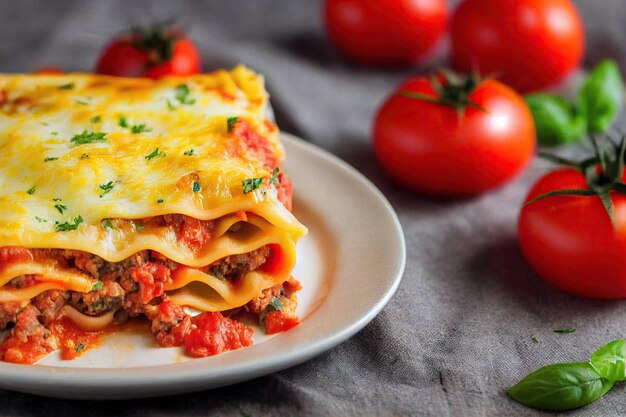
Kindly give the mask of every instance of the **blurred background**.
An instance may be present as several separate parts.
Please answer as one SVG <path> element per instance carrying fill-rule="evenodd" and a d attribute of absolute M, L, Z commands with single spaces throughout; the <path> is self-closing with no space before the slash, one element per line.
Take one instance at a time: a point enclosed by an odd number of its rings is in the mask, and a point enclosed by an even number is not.
<path fill-rule="evenodd" d="M 0 2 L 0 13 L 6 21 L 0 27 L 0 70 L 7 72 L 29 72 L 45 66 L 56 66 L 68 71 L 92 71 L 102 49 L 111 38 L 130 27 L 173 20 L 189 33 L 201 53 L 204 72 L 242 62 L 265 75 L 281 128 L 324 146 L 336 149 L 349 137 L 369 142 L 370 126 L 374 111 L 391 89 L 408 74 L 419 72 L 446 62 L 445 53 L 448 41 L 444 40 L 429 62 L 411 68 L 393 71 L 374 69 L 349 63 L 338 55 L 325 36 L 322 15 L 322 0 L 209 0 L 205 1 L 65 0 L 50 2 L 31 0 L 22 0 L 17 2 Z M 573 0 L 585 23 L 587 44 L 583 63 L 590 66 L 605 57 L 613 57 L 626 70 L 626 42 L 619 42 L 625 37 L 626 3 L 622 0 Z M 453 0 L 449 2 L 453 7 L 459 1 Z"/>

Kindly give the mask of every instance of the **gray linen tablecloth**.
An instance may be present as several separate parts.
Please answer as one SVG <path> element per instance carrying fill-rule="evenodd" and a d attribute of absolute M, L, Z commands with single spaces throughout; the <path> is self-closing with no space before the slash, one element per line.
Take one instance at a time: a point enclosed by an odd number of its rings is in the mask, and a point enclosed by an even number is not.
<path fill-rule="evenodd" d="M 344 158 L 379 186 L 398 212 L 407 241 L 408 265 L 398 292 L 381 314 L 358 335 L 303 365 L 231 387 L 173 397 L 116 402 L 66 401 L 0 391 L 0 414 L 9 416 L 44 415 L 75 416 L 203 416 L 207 415 L 294 416 L 498 416 L 542 414 L 517 405 L 506 396 L 505 389 L 533 369 L 548 363 L 586 359 L 595 348 L 626 333 L 626 304 L 622 302 L 601 302 L 579 299 L 557 292 L 540 281 L 523 260 L 516 242 L 516 222 L 520 204 L 531 183 L 548 167 L 537 160 L 520 178 L 499 190 L 471 200 L 439 202 L 399 188 L 388 181 L 373 159 L 370 136 L 373 113 L 390 90 L 409 72 L 385 72 L 352 66 L 339 59 L 325 42 L 320 17 L 320 2 L 311 0 L 233 1 L 43 1 L 19 0 L 0 3 L 0 72 L 30 71 L 42 66 L 55 65 L 71 71 L 91 71 L 100 49 L 110 36 L 129 26 L 175 17 L 187 27 L 201 48 L 205 71 L 242 62 L 265 74 L 280 126 Z M 587 65 L 609 55 L 617 59 L 626 71 L 626 2 L 622 0 L 575 0 L 587 25 Z M 622 384 L 597 403 L 568 415 L 612 416 L 626 413 L 626 391 Z M 576 327 L 574 334 L 559 335 L 552 330 L 566 326 Z M 530 335 L 537 335 L 542 343 L 532 344 Z"/>

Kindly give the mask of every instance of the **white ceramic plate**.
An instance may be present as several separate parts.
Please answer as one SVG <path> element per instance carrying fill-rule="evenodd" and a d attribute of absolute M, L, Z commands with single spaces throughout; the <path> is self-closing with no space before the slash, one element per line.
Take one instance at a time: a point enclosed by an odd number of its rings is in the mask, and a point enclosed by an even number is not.
<path fill-rule="evenodd" d="M 294 210 L 296 215 L 309 229 L 310 233 L 298 243 L 298 261 L 294 274 L 304 286 L 299 295 L 299 313 L 302 324 L 286 333 L 266 337 L 259 328 L 255 333 L 255 344 L 251 347 L 204 359 L 191 359 L 184 356 L 179 348 L 159 348 L 149 333 L 123 332 L 106 337 L 101 347 L 87 352 L 75 361 L 61 361 L 57 352 L 35 365 L 19 365 L 0 363 L 0 388 L 63 398 L 106 399 L 147 397 L 201 390 L 232 384 L 257 377 L 301 363 L 327 350 L 352 336 L 373 319 L 393 295 L 400 281 L 405 266 L 405 246 L 402 231 L 396 215 L 388 202 L 374 186 L 354 169 L 336 157 L 288 134 L 281 137 L 288 153 L 284 167 L 294 181 L 295 197 Z"/>

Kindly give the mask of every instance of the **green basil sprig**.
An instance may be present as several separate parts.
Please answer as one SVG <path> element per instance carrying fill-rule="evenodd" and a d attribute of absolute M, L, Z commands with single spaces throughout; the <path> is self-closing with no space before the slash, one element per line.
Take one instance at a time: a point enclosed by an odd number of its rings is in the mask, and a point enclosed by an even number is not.
<path fill-rule="evenodd" d="M 515 400 L 524 405 L 542 410 L 561 411 L 583 407 L 601 398 L 613 387 L 614 383 L 626 380 L 626 340 L 620 339 L 609 343 L 594 352 L 589 362 L 569 363 L 556 364 L 545 366 L 531 373 L 508 390 L 508 394 Z"/>
<path fill-rule="evenodd" d="M 612 382 L 620 382 L 626 380 L 626 341 L 620 339 L 609 343 L 596 351 L 591 357 L 589 362 L 600 376 Z"/>
<path fill-rule="evenodd" d="M 587 120 L 584 114 L 562 98 L 545 94 L 538 94 L 526 96 L 526 102 L 533 115 L 537 135 L 542 145 L 553 146 L 565 144 L 582 140 L 586 136 L 587 130 Z"/>
<path fill-rule="evenodd" d="M 601 377 L 589 363 L 565 363 L 545 366 L 527 376 L 510 389 L 508 393 L 512 398 L 521 403 L 528 406 L 545 410 L 568 410 L 578 408 L 596 401 L 609 391 L 613 383 Z"/>
<path fill-rule="evenodd" d="M 547 94 L 535 94 L 527 95 L 525 99 L 534 118 L 537 138 L 540 145 L 553 146 L 576 142 L 581 140 L 588 134 L 605 133 L 616 118 L 624 100 L 624 83 L 619 69 L 616 63 L 610 60 L 605 60 L 598 64 L 591 72 L 580 88 L 575 103 L 570 103 L 560 97 Z"/>
<path fill-rule="evenodd" d="M 619 68 L 615 62 L 610 60 L 604 60 L 596 66 L 580 89 L 578 97 L 578 102 L 580 107 L 587 119 L 587 128 L 590 133 L 605 133 L 617 116 L 623 102 L 624 96 L 624 85 Z"/>

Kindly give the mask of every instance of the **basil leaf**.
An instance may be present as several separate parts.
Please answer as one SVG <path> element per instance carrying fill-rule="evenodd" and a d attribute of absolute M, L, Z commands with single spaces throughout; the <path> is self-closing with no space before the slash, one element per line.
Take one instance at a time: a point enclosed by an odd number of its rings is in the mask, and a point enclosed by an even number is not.
<path fill-rule="evenodd" d="M 568 410 L 578 408 L 590 404 L 605 395 L 612 387 L 613 383 L 601 377 L 589 363 L 569 363 L 549 365 L 534 371 L 508 390 L 508 394 L 515 400 L 524 405 L 544 410 Z"/>
<path fill-rule="evenodd" d="M 585 137 L 587 127 L 585 116 L 564 100 L 559 97 L 543 94 L 538 94 L 534 95 L 529 95 L 525 97 L 526 102 L 533 116 L 538 141 L 540 145 L 552 146 L 565 144 L 579 141 Z"/>
<path fill-rule="evenodd" d="M 593 354 L 589 362 L 599 375 L 608 380 L 613 382 L 617 382 L 626 380 L 626 340 L 620 339 L 611 342 L 600 348 Z"/>
<path fill-rule="evenodd" d="M 596 66 L 582 86 L 578 95 L 578 102 L 588 121 L 588 128 L 589 133 L 605 133 L 617 116 L 623 102 L 624 85 L 619 68 L 613 60 L 604 60 Z"/>

